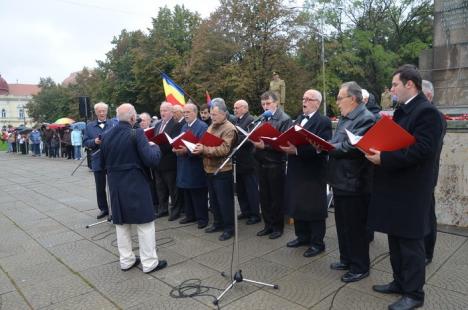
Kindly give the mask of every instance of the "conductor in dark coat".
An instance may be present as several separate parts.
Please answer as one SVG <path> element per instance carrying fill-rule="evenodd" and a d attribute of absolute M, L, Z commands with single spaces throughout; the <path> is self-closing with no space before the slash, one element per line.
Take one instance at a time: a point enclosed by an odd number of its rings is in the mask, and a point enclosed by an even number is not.
<path fill-rule="evenodd" d="M 376 285 L 372 288 L 378 292 L 402 294 L 402 298 L 390 305 L 388 309 L 411 309 L 422 306 L 424 302 L 425 260 L 424 237 L 430 232 L 430 209 L 435 177 L 434 168 L 442 136 L 443 126 L 439 111 L 433 106 L 421 92 L 421 76 L 418 70 L 412 65 L 406 65 L 401 67 L 394 73 L 392 81 L 392 93 L 397 96 L 399 105 L 393 116 L 393 120 L 415 137 L 416 142 L 408 148 L 389 152 L 381 152 L 373 149 L 374 154 L 365 156 L 375 165 L 373 189 L 369 211 L 369 225 L 371 229 L 388 235 L 389 250 L 394 279 L 391 283 L 384 285 Z"/>
<path fill-rule="evenodd" d="M 285 204 L 287 212 L 294 221 L 295 233 L 298 238 L 287 243 L 287 247 L 298 247 L 304 245 L 310 246 L 304 253 L 304 257 L 314 257 L 325 250 L 324 240 L 326 227 L 327 207 L 326 176 L 327 153 L 318 151 L 311 145 L 295 146 L 291 144 L 287 147 L 281 147 L 288 155 L 288 166 L 286 178 L 285 197 Z M 329 119 L 318 112 L 322 98 L 321 93 L 316 90 L 309 90 L 304 93 L 303 100 L 303 115 L 299 116 L 293 125 L 298 125 L 326 140 L 330 140 L 332 136 L 332 127 Z"/>
<path fill-rule="evenodd" d="M 141 128 L 133 129 L 137 116 L 135 109 L 131 104 L 125 103 L 117 108 L 118 125 L 103 137 L 100 150 L 101 168 L 106 170 L 109 185 L 113 223 L 115 224 L 121 269 L 126 271 L 138 264 L 140 259 L 133 254 L 132 247 L 132 241 L 130 224 L 136 224 L 138 235 L 140 255 L 143 271 L 147 273 L 163 268 L 168 264 L 163 260 L 159 260 L 156 251 L 154 219 L 155 220 L 149 177 L 145 170 L 149 167 L 155 167 L 159 162 L 161 154 L 158 146 L 153 143 L 149 144 Z"/>

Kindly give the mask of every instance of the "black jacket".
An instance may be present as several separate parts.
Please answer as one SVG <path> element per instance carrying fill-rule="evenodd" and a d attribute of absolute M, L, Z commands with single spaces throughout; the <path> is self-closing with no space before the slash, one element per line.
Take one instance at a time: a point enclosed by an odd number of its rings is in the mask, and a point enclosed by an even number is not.
<path fill-rule="evenodd" d="M 341 117 L 338 123 L 333 137 L 330 142 L 336 149 L 329 152 L 329 158 L 327 178 L 329 184 L 333 189 L 335 195 L 340 195 L 369 193 L 371 189 L 372 164 L 365 158 L 364 154 L 349 142 L 345 129 L 356 135 L 361 136 L 375 123 L 375 118 L 371 112 L 367 110 L 364 104 L 361 104 L 346 116 Z"/>
<path fill-rule="evenodd" d="M 160 145 L 162 156 L 159 164 L 157 168 L 160 172 L 169 171 L 175 171 L 177 167 L 177 159 L 175 154 L 172 150 L 172 146 L 169 143 Z M 168 134 L 172 138 L 176 137 L 180 133 L 180 129 L 177 125 L 174 119 L 170 119 L 164 128 L 164 132 Z M 160 127 L 162 125 L 162 121 L 158 121 L 154 127 L 154 131 L 155 135 L 159 135 Z"/>
<path fill-rule="evenodd" d="M 236 169 L 237 173 L 250 173 L 255 171 L 256 163 L 254 156 L 255 148 L 251 141 L 247 140 L 238 151 L 235 155 L 236 165 Z M 236 119 L 235 125 L 247 131 L 249 130 L 249 125 L 254 121 L 254 117 L 247 112 L 241 119 Z M 239 131 L 238 136 L 236 147 L 244 140 L 245 136 Z"/>
<path fill-rule="evenodd" d="M 264 150 L 256 149 L 255 156 L 260 166 L 276 165 L 284 163 L 286 160 L 286 153 L 278 151 L 272 148 L 266 144 Z M 275 113 L 267 122 L 273 127 L 281 132 L 284 132 L 291 127 L 292 122 L 291 118 L 284 112 L 279 108 L 278 108 Z"/>

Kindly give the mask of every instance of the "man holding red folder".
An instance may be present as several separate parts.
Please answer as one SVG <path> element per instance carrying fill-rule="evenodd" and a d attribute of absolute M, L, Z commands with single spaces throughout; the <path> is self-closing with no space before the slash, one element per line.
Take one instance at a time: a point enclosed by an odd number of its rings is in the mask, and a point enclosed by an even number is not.
<path fill-rule="evenodd" d="M 366 155 L 367 159 L 375 165 L 375 171 L 373 181 L 373 189 L 369 211 L 369 225 L 372 230 L 387 233 L 390 252 L 390 260 L 393 272 L 393 281 L 384 285 L 374 285 L 373 289 L 378 292 L 389 294 L 402 294 L 401 298 L 388 307 L 393 310 L 413 309 L 424 305 L 425 261 L 425 254 L 424 237 L 430 232 L 430 208 L 435 179 L 434 169 L 442 135 L 443 127 L 439 111 L 430 103 L 421 91 L 422 77 L 414 65 L 404 65 L 393 74 L 392 83 L 392 94 L 397 96 L 399 105 L 393 116 L 393 120 L 415 137 L 416 142 L 405 149 L 383 152 L 372 149 L 373 155 Z"/>
<path fill-rule="evenodd" d="M 264 236 L 269 235 L 269 239 L 275 239 L 282 236 L 284 225 L 284 185 L 286 157 L 285 153 L 274 149 L 261 140 L 257 142 L 252 141 L 256 149 L 255 156 L 259 164 L 259 179 L 260 199 L 262 214 L 265 225 L 264 229 L 258 232 L 256 236 Z M 272 116 L 262 122 L 267 122 L 273 127 L 281 132 L 285 132 L 291 125 L 291 118 L 284 112 L 278 108 L 279 100 L 275 92 L 267 91 L 261 95 L 261 103 L 264 111 L 272 111 Z"/>
<path fill-rule="evenodd" d="M 325 237 L 327 210 L 326 174 L 327 152 L 318 152 L 311 144 L 296 146 L 289 142 L 289 146 L 280 148 L 288 154 L 288 168 L 286 177 L 285 194 L 286 209 L 290 217 L 294 219 L 294 227 L 297 238 L 287 243 L 287 247 L 309 246 L 303 255 L 307 257 L 314 257 L 325 250 L 324 237 Z M 330 119 L 322 115 L 318 112 L 322 99 L 321 93 L 316 90 L 309 90 L 304 93 L 303 100 L 303 113 L 293 124 L 298 125 L 326 140 L 330 140 L 332 136 L 332 127 Z"/>

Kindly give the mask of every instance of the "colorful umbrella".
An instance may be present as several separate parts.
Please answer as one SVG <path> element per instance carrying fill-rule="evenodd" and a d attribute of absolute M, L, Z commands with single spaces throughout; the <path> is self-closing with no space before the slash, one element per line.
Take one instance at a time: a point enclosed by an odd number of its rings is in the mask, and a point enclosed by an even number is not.
<path fill-rule="evenodd" d="M 61 124 L 63 125 L 67 124 L 71 124 L 75 122 L 73 119 L 69 118 L 68 118 L 64 117 L 66 118 L 61 118 L 54 122 L 56 124 Z"/>
<path fill-rule="evenodd" d="M 47 127 L 50 129 L 56 129 L 65 127 L 65 125 L 63 124 L 57 124 L 53 123 L 55 124 L 49 124 Z"/>

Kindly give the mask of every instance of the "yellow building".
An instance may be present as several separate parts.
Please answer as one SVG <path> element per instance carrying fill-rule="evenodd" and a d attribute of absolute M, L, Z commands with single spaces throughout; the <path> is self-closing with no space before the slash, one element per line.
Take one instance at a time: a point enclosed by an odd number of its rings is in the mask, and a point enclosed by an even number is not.
<path fill-rule="evenodd" d="M 27 103 L 32 99 L 32 96 L 37 94 L 41 91 L 38 85 L 30 84 L 9 84 L 0 76 L 0 127 L 11 125 L 15 127 L 22 125 L 29 127 L 32 125 L 32 120 L 28 115 L 26 107 Z"/>

